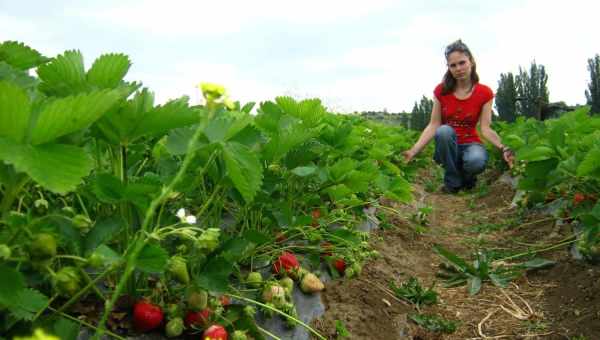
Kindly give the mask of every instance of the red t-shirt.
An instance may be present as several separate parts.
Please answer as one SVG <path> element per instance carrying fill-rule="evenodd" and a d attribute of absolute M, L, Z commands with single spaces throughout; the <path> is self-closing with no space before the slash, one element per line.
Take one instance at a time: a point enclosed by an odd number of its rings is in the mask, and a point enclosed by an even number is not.
<path fill-rule="evenodd" d="M 476 83 L 471 94 L 468 98 L 462 100 L 455 97 L 453 93 L 442 95 L 442 84 L 439 84 L 434 91 L 435 96 L 441 104 L 441 109 L 442 123 L 450 126 L 455 130 L 459 144 L 474 143 L 482 143 L 478 135 L 476 128 L 484 104 L 494 98 L 494 94 L 488 86 Z"/>

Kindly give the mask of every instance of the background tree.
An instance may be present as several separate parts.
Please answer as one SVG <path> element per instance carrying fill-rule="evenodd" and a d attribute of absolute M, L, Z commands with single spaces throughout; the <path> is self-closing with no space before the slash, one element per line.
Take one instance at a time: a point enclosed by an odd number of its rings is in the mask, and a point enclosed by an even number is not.
<path fill-rule="evenodd" d="M 519 74 L 516 79 L 517 101 L 518 99 L 517 107 L 519 113 L 527 117 L 532 117 L 541 120 L 541 112 L 543 107 L 548 104 L 549 98 L 549 93 L 547 85 L 548 76 L 543 65 L 537 65 L 535 61 L 533 61 L 529 72 L 519 68 Z"/>
<path fill-rule="evenodd" d="M 509 122 L 513 122 L 516 120 L 517 112 L 517 92 L 514 75 L 509 71 L 507 74 L 501 73 L 496 94 L 495 104 L 500 120 Z"/>
<path fill-rule="evenodd" d="M 588 89 L 585 93 L 588 103 L 591 107 L 590 114 L 600 114 L 600 55 L 596 54 L 594 58 L 588 59 L 588 69 L 590 73 L 590 82 L 588 85 Z"/>
<path fill-rule="evenodd" d="M 424 95 L 421 99 L 420 104 L 420 109 L 422 113 L 421 117 L 421 130 L 423 130 L 428 124 L 430 120 L 431 116 L 431 112 L 433 108 L 433 100 L 428 98 Z"/>
<path fill-rule="evenodd" d="M 410 128 L 412 129 L 421 131 L 427 126 L 430 120 L 432 108 L 433 108 L 433 100 L 423 96 L 420 101 L 415 103 L 411 112 L 410 123 Z"/>
<path fill-rule="evenodd" d="M 410 119 L 409 127 L 414 130 L 420 130 L 420 124 L 421 118 L 418 116 L 420 115 L 419 106 L 417 102 L 415 102 L 413 108 L 411 112 Z"/>

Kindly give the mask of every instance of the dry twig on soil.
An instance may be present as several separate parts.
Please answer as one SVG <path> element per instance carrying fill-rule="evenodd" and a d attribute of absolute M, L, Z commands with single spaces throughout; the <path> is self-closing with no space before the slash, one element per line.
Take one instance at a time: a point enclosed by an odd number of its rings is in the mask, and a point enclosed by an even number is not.
<path fill-rule="evenodd" d="M 510 306 L 506 307 L 503 305 L 498 305 L 501 309 L 510 315 L 520 320 L 528 320 L 532 318 L 536 317 L 536 314 L 531 307 L 527 301 L 516 293 L 510 293 L 512 294 L 521 300 L 521 301 L 527 309 L 527 310 L 517 305 L 512 298 L 508 295 L 504 289 L 500 289 L 500 290 L 509 302 Z"/>

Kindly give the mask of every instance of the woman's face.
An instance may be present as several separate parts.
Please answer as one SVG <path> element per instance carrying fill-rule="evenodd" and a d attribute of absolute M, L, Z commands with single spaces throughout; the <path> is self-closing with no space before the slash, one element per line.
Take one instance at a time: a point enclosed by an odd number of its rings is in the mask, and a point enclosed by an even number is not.
<path fill-rule="evenodd" d="M 452 75 L 456 80 L 468 80 L 471 76 L 472 64 L 467 54 L 459 51 L 456 51 L 449 54 L 447 60 L 447 64 L 448 68 Z"/>

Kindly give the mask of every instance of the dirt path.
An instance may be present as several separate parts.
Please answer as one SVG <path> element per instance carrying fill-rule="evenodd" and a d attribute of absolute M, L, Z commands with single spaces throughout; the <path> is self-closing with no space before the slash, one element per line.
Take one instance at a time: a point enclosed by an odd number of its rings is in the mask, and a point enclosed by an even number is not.
<path fill-rule="evenodd" d="M 349 339 L 492 339 L 600 339 L 600 268 L 572 261 L 565 247 L 541 254 L 543 258 L 555 260 L 557 264 L 551 268 L 529 272 L 502 290 L 486 281 L 479 294 L 470 297 L 465 286 L 443 289 L 441 280 L 435 276 L 442 259 L 432 251 L 432 245 L 438 244 L 466 258 L 477 248 L 495 252 L 499 258 L 526 251 L 529 246 L 553 245 L 569 236 L 568 226 L 557 227 L 552 219 L 540 214 L 520 216 L 509 206 L 514 193 L 511 186 L 491 178 L 488 184 L 480 185 L 474 193 L 452 195 L 425 192 L 417 185 L 415 203 L 411 205 L 389 205 L 399 213 L 388 215 L 394 227 L 379 232 L 372 237 L 372 243 L 383 257 L 365 265 L 363 272 L 357 279 L 339 280 L 328 285 L 323 298 L 327 307 L 326 315 L 312 323 L 330 339 L 337 339 L 335 324 L 338 319 L 351 334 Z M 453 334 L 442 334 L 425 331 L 407 317 L 416 311 L 414 306 L 396 298 L 389 290 L 389 283 L 393 281 L 398 285 L 412 276 L 418 278 L 424 287 L 429 287 L 435 280 L 439 303 L 433 306 L 421 307 L 421 312 L 438 315 L 458 322 L 458 328 Z M 415 233 L 415 223 L 406 219 L 424 205 L 434 208 L 428 218 L 429 222 L 424 233 Z M 525 313 L 520 319 L 501 308 L 511 309 L 510 299 Z"/>

